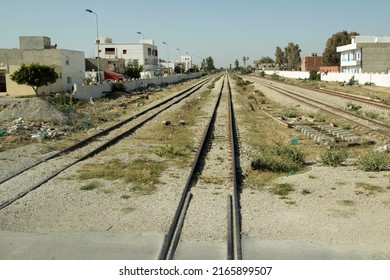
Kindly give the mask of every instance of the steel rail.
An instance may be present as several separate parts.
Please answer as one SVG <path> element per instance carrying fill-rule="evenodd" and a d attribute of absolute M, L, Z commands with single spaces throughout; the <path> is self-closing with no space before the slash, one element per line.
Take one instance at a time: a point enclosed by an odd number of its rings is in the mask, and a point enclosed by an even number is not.
<path fill-rule="evenodd" d="M 355 118 L 363 120 L 375 125 L 377 125 L 388 130 L 390 129 L 390 126 L 374 120 L 348 112 L 324 103 L 304 96 L 298 94 L 298 95 L 294 92 L 274 86 L 266 84 L 262 84 L 265 86 L 289 97 L 305 104 L 319 109 L 329 114 L 345 119 L 358 125 L 369 129 L 385 137 L 389 138 L 389 135 L 378 130 L 373 129 L 372 127 L 361 123 L 355 120 L 354 120 L 341 115 L 345 114 Z M 326 109 L 322 108 L 312 103 L 316 103 L 331 109 L 331 110 Z M 338 113 L 333 112 L 337 111 Z"/>
<path fill-rule="evenodd" d="M 164 239 L 163 243 L 158 259 L 160 260 L 164 260 L 168 259 L 168 254 L 171 250 L 172 242 L 176 232 L 182 229 L 178 227 L 179 223 L 180 216 L 184 215 L 184 206 L 186 198 L 190 190 L 193 177 L 199 165 L 201 156 L 206 148 L 207 141 L 212 131 L 212 125 L 215 120 L 218 107 L 221 99 L 224 82 L 224 80 L 220 91 L 209 121 L 206 128 L 201 142 L 193 164 L 183 189 L 181 197 L 173 218 L 169 229 Z M 173 256 L 172 252 L 169 256 Z"/>
<path fill-rule="evenodd" d="M 382 102 L 371 99 L 368 97 L 366 98 L 361 96 L 345 93 L 327 89 L 319 88 L 321 89 L 313 88 L 308 86 L 300 85 L 293 85 L 283 81 L 276 82 L 285 85 L 293 86 L 302 89 L 310 90 L 312 91 L 326 94 L 331 95 L 349 100 L 352 100 L 367 104 L 368 105 L 372 105 L 382 109 L 390 110 L 390 105 Z M 256 77 L 257 80 L 264 80 L 266 79 L 262 78 Z"/>
<path fill-rule="evenodd" d="M 232 195 L 233 203 L 233 228 L 234 252 L 234 256 L 236 260 L 242 260 L 241 239 L 241 218 L 240 213 L 239 190 L 237 180 L 237 169 L 236 160 L 237 156 L 236 151 L 236 143 L 237 138 L 236 131 L 236 126 L 235 121 L 234 112 L 231 89 L 229 79 L 227 79 L 228 98 L 229 108 L 229 132 L 230 138 L 231 156 L 232 166 L 233 188 L 233 197 Z"/>
<path fill-rule="evenodd" d="M 152 110 L 157 108 L 190 91 L 193 90 L 195 91 L 208 82 L 213 78 L 210 77 L 194 85 L 189 88 L 182 91 L 159 102 L 154 105 L 132 115 L 124 120 L 117 123 L 112 126 L 105 129 L 78 142 L 64 149 L 46 157 L 35 162 L 2 179 L 0 181 L 0 185 L 19 175 L 32 168 L 42 163 L 62 155 L 78 149 L 86 145 L 97 138 L 107 134 L 112 131 L 149 112 Z"/>
<path fill-rule="evenodd" d="M 54 172 L 49 176 L 11 198 L 0 203 L 0 210 L 1 210 L 10 205 L 30 192 L 38 188 L 64 171 L 74 165 L 86 159 L 91 157 L 113 145 L 125 137 L 133 133 L 142 126 L 162 112 L 186 98 L 190 95 L 198 90 L 205 84 L 210 80 L 208 80 L 203 84 L 201 84 L 189 91 L 186 91 L 186 94 L 179 95 L 180 98 L 167 106 L 167 107 L 161 109 L 153 115 L 148 117 L 141 122 L 133 126 L 115 137 L 104 143 L 95 149 L 89 152 L 80 158 L 74 161 L 62 168 Z"/>

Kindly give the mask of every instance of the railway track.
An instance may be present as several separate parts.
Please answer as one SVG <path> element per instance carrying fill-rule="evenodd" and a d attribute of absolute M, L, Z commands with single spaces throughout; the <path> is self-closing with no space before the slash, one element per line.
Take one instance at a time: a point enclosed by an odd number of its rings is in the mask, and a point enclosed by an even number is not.
<path fill-rule="evenodd" d="M 208 123 L 204 131 L 201 143 L 192 167 L 182 192 L 181 198 L 160 252 L 159 259 L 192 259 L 188 254 L 194 254 L 192 249 L 188 249 L 182 244 L 189 240 L 197 240 L 203 242 L 208 242 L 209 246 L 199 252 L 197 258 L 211 258 L 242 259 L 239 193 L 239 188 L 237 184 L 237 139 L 229 79 L 226 74 L 221 83 L 218 97 Z M 225 244 L 220 247 L 210 247 L 212 243 Z M 224 161 L 227 157 L 228 161 Z"/>
<path fill-rule="evenodd" d="M 311 107 L 318 109 L 324 112 L 329 115 L 332 115 L 344 119 L 368 130 L 387 139 L 390 139 L 389 131 L 390 129 L 390 125 L 377 120 L 373 119 L 345 110 L 334 105 L 329 103 L 320 101 L 308 96 L 298 92 L 297 90 L 294 90 L 283 88 L 274 82 L 271 83 L 259 78 L 251 79 L 251 80 L 279 93 L 298 102 L 300 104 L 304 104 Z M 388 110 L 389 106 L 385 104 L 380 104 L 377 102 L 367 100 L 363 98 L 356 98 L 352 99 L 349 95 L 342 94 L 338 94 L 337 93 L 337 97 L 349 100 L 357 100 L 362 103 L 372 106 L 381 106 L 381 110 Z M 312 89 L 310 90 L 327 94 L 331 94 L 327 91 L 326 92 Z M 336 95 L 333 91 L 332 95 Z"/>
<path fill-rule="evenodd" d="M 93 156 L 115 144 L 125 137 L 130 135 L 159 114 L 198 91 L 206 84 L 211 81 L 212 77 L 210 77 L 189 88 L 163 99 L 141 111 L 116 124 L 97 133 L 65 149 L 39 160 L 28 166 L 0 180 L 0 210 L 8 206 L 44 184 L 75 164 Z M 29 183 L 27 187 L 23 179 L 28 175 Z"/>

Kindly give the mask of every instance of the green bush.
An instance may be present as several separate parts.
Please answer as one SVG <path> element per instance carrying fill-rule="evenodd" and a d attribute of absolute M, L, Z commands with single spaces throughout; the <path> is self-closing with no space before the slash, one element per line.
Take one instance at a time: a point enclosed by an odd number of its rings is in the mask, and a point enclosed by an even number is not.
<path fill-rule="evenodd" d="M 340 165 L 347 159 L 349 155 L 347 149 L 338 147 L 339 146 L 334 146 L 336 147 L 332 147 L 323 154 L 320 156 L 322 164 L 335 167 Z"/>
<path fill-rule="evenodd" d="M 321 74 L 315 70 L 311 70 L 309 76 L 309 80 L 316 81 L 320 81 L 321 79 Z"/>
<path fill-rule="evenodd" d="M 288 172 L 292 170 L 298 170 L 305 161 L 305 156 L 303 152 L 295 145 L 290 144 L 286 145 L 281 143 L 276 143 L 274 146 L 266 150 L 263 155 L 256 160 L 252 162 L 252 169 L 257 170 L 264 170 L 276 172 Z"/>
<path fill-rule="evenodd" d="M 357 164 L 358 168 L 359 168 L 365 171 L 380 171 L 389 170 L 390 168 L 390 154 L 372 151 L 364 155 L 358 157 Z"/>
<path fill-rule="evenodd" d="M 113 83 L 112 86 L 111 91 L 114 92 L 124 92 L 126 91 L 123 83 Z"/>

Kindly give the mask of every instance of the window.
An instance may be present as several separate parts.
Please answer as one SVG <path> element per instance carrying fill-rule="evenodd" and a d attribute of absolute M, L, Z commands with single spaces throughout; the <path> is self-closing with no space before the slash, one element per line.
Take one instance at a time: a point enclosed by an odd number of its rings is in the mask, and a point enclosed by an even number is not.
<path fill-rule="evenodd" d="M 108 55 L 115 55 L 115 48 L 105 48 L 105 54 Z"/>
<path fill-rule="evenodd" d="M 127 54 L 127 50 L 123 50 L 123 54 Z"/>
<path fill-rule="evenodd" d="M 70 65 L 70 60 L 68 56 L 66 56 L 65 59 L 65 63 L 66 65 Z"/>
<path fill-rule="evenodd" d="M 67 77 L 67 83 L 70 84 L 72 83 L 72 78 L 71 77 Z"/>
<path fill-rule="evenodd" d="M 0 72 L 0 92 L 7 92 L 6 85 L 5 72 Z"/>
<path fill-rule="evenodd" d="M 151 48 L 148 48 L 148 56 L 150 56 L 152 52 L 151 53 Z"/>

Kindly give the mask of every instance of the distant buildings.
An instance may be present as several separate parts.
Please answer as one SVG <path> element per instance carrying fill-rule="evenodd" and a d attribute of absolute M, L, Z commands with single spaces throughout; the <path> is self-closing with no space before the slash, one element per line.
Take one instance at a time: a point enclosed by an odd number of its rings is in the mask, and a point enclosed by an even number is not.
<path fill-rule="evenodd" d="M 9 76 L 15 71 L 19 69 L 22 64 L 38 63 L 44 65 L 54 66 L 55 70 L 58 75 L 58 79 L 55 83 L 48 86 L 39 88 L 39 93 L 46 93 L 71 91 L 74 84 L 81 84 L 84 78 L 85 62 L 84 52 L 71 50 L 57 49 L 57 45 L 51 45 L 51 39 L 44 36 L 19 36 L 20 49 L 0 49 L 0 95 L 10 93 L 13 95 L 23 95 L 36 94 L 31 87 L 24 85 L 19 85 L 11 80 Z"/>
<path fill-rule="evenodd" d="M 305 71 L 309 72 L 315 70 L 315 71 L 319 71 L 322 65 L 322 56 L 317 56 L 317 54 L 315 53 L 313 53 L 309 56 L 303 57 L 301 61 L 301 71 Z"/>
<path fill-rule="evenodd" d="M 340 66 L 340 71 L 344 73 L 390 73 L 390 37 L 361 36 L 356 36 L 351 39 L 351 44 L 338 47 L 337 50 L 341 55 Z"/>
<path fill-rule="evenodd" d="M 108 60 L 108 64 L 115 64 L 119 59 L 123 59 L 126 65 L 131 61 L 137 60 L 140 66 L 142 65 L 147 76 L 152 77 L 159 74 L 159 66 L 157 45 L 156 47 L 153 40 L 141 40 L 140 43 L 113 43 L 112 38 L 103 37 L 99 37 L 100 42 L 99 49 L 100 58 Z"/>

